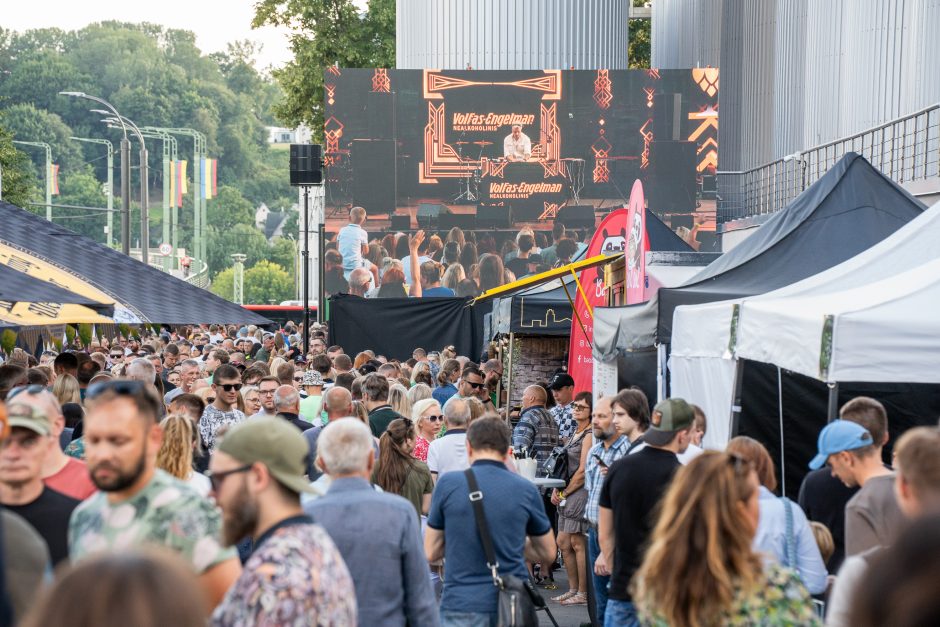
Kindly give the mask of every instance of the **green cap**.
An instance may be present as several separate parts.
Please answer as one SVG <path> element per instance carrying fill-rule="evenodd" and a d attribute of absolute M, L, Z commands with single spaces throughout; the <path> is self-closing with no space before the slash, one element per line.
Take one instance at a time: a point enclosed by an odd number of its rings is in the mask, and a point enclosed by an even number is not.
<path fill-rule="evenodd" d="M 224 436 L 218 450 L 246 464 L 262 463 L 281 484 L 296 492 L 313 492 L 305 476 L 309 451 L 309 446 L 299 430 L 285 419 L 277 417 L 262 417 L 247 420 L 234 427 Z"/>
<path fill-rule="evenodd" d="M 652 446 L 664 446 L 672 440 L 676 432 L 690 428 L 694 420 L 694 412 L 690 404 L 680 398 L 670 398 L 662 401 L 655 406 L 650 419 L 650 429 L 643 435 L 643 440 Z"/>
<path fill-rule="evenodd" d="M 49 435 L 51 432 L 51 422 L 45 413 L 41 412 L 39 409 L 23 403 L 13 403 L 7 407 L 8 421 L 11 428 L 20 427 L 28 429 L 40 435 Z"/>

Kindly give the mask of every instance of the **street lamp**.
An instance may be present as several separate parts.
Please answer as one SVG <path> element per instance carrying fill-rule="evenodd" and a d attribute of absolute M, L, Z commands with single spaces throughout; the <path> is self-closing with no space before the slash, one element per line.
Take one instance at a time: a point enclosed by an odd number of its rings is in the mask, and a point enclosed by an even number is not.
<path fill-rule="evenodd" d="M 108 102 L 98 97 L 89 95 L 83 92 L 63 91 L 58 95 L 87 99 L 101 104 L 108 108 L 120 123 L 123 135 L 120 146 L 121 192 L 121 229 L 122 251 L 125 255 L 129 255 L 130 243 L 130 227 L 129 218 L 130 198 L 129 194 L 130 176 L 130 143 L 127 137 L 127 130 L 123 120 L 115 108 Z"/>
<path fill-rule="evenodd" d="M 43 148 L 45 152 L 45 176 L 44 176 L 46 191 L 45 195 L 46 201 L 46 220 L 52 221 L 52 209 L 51 205 L 52 185 L 51 177 L 52 173 L 52 167 L 51 148 L 49 144 L 44 142 L 36 142 L 12 140 L 14 144 Z"/>
<path fill-rule="evenodd" d="M 99 144 L 107 147 L 107 207 L 108 211 L 107 218 L 107 235 L 106 242 L 108 247 L 111 247 L 113 242 L 113 144 L 107 139 L 73 137 L 69 138 L 75 141 Z"/>
<path fill-rule="evenodd" d="M 118 122 L 126 137 L 126 129 L 129 125 L 136 135 L 140 143 L 140 154 L 139 158 L 140 170 L 139 174 L 140 180 L 140 199 L 141 221 L 140 233 L 141 247 L 141 261 L 149 266 L 149 203 L 148 180 L 148 155 L 143 134 L 134 122 L 114 111 L 114 117 L 108 117 L 103 121 L 110 123 Z M 92 108 L 91 112 L 111 116 L 111 112 Z"/>

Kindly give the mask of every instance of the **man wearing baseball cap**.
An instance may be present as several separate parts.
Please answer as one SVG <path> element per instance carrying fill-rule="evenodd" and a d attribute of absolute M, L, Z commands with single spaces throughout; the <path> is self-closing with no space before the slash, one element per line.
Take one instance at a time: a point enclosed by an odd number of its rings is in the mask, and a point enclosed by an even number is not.
<path fill-rule="evenodd" d="M 253 552 L 245 564 L 242 573 L 213 614 L 213 625 L 300 624 L 356 625 L 357 621 L 355 590 L 348 570 L 332 539 L 301 510 L 300 493 L 312 491 L 305 477 L 309 448 L 300 431 L 283 419 L 262 417 L 236 425 L 226 434 L 212 458 L 209 472 L 215 498 L 223 513 L 224 541 L 234 545 L 247 536 L 253 540 Z"/>
<path fill-rule="evenodd" d="M 903 523 L 903 517 L 896 500 L 893 472 L 884 466 L 881 455 L 883 442 L 876 442 L 869 430 L 857 423 L 846 420 L 837 420 L 824 427 L 818 438 L 818 452 L 809 465 L 814 470 L 828 464 L 832 474 L 849 487 L 860 486 L 860 490 L 848 502 L 845 509 L 845 536 L 847 556 L 858 554 L 876 547 L 890 545 L 898 529 Z"/>
<path fill-rule="evenodd" d="M 689 447 L 695 411 L 684 399 L 672 398 L 656 404 L 650 418 L 650 426 L 644 435 L 645 447 L 634 454 L 624 456 L 610 466 L 600 494 L 598 517 L 598 536 L 601 552 L 594 566 L 597 575 L 605 575 L 609 572 L 611 577 L 604 624 L 627 625 L 639 624 L 636 611 L 629 590 L 631 579 L 641 563 L 644 548 L 655 522 L 654 511 L 680 465 L 677 456 Z"/>
<path fill-rule="evenodd" d="M 567 372 L 557 372 L 551 380 L 548 387 L 556 403 L 549 411 L 559 430 L 559 437 L 566 442 L 576 430 L 576 422 L 573 416 L 573 410 L 572 406 L 574 393 L 574 380 Z"/>

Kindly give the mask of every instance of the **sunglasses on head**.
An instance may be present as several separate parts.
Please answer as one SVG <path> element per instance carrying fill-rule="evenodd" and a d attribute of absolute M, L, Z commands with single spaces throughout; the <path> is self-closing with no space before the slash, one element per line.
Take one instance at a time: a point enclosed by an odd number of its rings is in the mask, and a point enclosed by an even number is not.
<path fill-rule="evenodd" d="M 133 396 L 139 393 L 144 389 L 145 383 L 139 380 L 119 379 L 120 380 L 103 381 L 90 386 L 89 387 L 86 394 L 86 399 L 91 400 L 106 392 L 112 392 L 120 396 Z"/>
<path fill-rule="evenodd" d="M 242 388 L 243 384 L 241 383 L 228 383 L 226 384 L 215 384 L 219 387 L 222 388 L 225 392 L 229 392 L 233 390 L 238 391 Z"/>

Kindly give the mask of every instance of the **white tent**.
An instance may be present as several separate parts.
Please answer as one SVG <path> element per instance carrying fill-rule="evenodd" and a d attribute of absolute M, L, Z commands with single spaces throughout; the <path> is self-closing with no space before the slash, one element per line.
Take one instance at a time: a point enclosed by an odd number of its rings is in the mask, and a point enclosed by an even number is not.
<path fill-rule="evenodd" d="M 940 246 L 940 202 L 878 244 L 839 265 L 804 280 L 768 293 L 748 298 L 677 308 L 674 318 L 671 366 L 673 395 L 687 397 L 702 405 L 708 415 L 714 416 L 706 441 L 709 446 L 722 447 L 730 435 L 730 420 L 725 420 L 732 406 L 736 359 L 747 359 L 769 363 L 825 381 L 940 382 Z"/>

